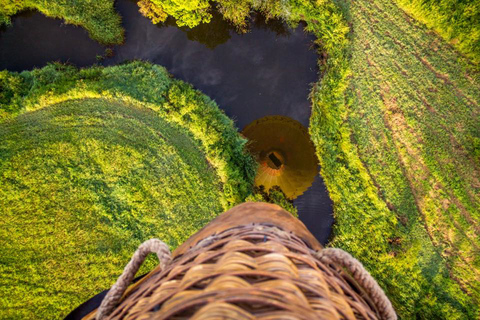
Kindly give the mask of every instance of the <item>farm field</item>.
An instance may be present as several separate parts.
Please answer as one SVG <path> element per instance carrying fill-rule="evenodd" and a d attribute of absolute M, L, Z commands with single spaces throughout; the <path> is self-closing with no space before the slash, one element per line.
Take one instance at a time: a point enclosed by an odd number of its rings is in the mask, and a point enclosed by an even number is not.
<path fill-rule="evenodd" d="M 478 65 L 480 61 L 480 2 L 475 0 L 459 1 L 439 1 L 429 0 L 425 1 L 415 0 L 395 0 L 400 8 L 417 20 L 426 24 L 426 26 L 438 33 L 444 39 Z"/>
<path fill-rule="evenodd" d="M 480 291 L 479 221 L 480 217 L 480 144 L 480 78 L 476 68 L 437 35 L 404 13 L 391 1 L 338 1 L 351 27 L 351 79 L 346 92 L 346 119 L 350 128 L 349 138 L 375 192 L 384 204 L 359 216 L 351 210 L 337 211 L 336 237 L 332 244 L 344 247 L 363 259 L 378 279 L 384 278 L 384 285 L 400 315 L 406 318 L 475 318 L 478 314 Z M 397 222 L 386 223 L 381 229 L 371 223 L 383 216 L 395 218 Z M 377 234 L 376 239 L 368 239 L 373 229 Z M 355 221 L 366 219 L 371 222 L 362 225 Z M 376 244 L 371 246 L 361 246 L 360 241 Z M 384 248 L 379 245 L 383 237 Z M 383 254 L 385 260 L 377 258 Z"/>

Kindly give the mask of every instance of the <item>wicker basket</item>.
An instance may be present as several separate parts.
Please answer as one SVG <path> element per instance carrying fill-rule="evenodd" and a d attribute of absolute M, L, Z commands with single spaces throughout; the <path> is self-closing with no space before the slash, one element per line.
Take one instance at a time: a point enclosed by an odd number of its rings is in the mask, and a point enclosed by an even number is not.
<path fill-rule="evenodd" d="M 375 319 L 386 318 L 378 306 L 352 276 L 342 268 L 330 263 L 324 264 L 317 256 L 322 247 L 301 222 L 277 206 L 260 203 L 247 203 L 236 207 L 219 216 L 173 252 L 171 261 L 162 271 L 159 266 L 137 283 L 129 288 L 118 305 L 107 318 L 112 319 L 236 319 Z M 83 319 L 95 319 L 94 312 Z"/>

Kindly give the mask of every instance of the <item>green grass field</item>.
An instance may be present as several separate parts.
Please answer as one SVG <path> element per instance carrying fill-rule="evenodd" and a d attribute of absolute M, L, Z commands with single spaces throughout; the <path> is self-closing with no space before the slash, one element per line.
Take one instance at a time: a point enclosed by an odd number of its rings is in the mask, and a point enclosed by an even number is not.
<path fill-rule="evenodd" d="M 1 155 L 0 162 L 0 205 L 2 212 L 0 237 L 2 241 L 0 270 L 2 317 L 41 318 L 64 316 L 77 305 L 96 293 L 106 288 L 119 273 L 135 249 L 143 240 L 157 236 L 174 247 L 222 211 L 220 182 L 214 170 L 210 168 L 199 146 L 189 137 L 147 109 L 119 102 L 100 99 L 72 100 L 22 115 L 0 126 Z"/>
<path fill-rule="evenodd" d="M 31 319 L 62 318 L 86 299 L 111 286 L 119 275 L 138 245 L 149 238 L 157 237 L 169 244 L 172 250 L 217 215 L 235 203 L 243 200 L 251 191 L 255 167 L 252 157 L 243 151 L 245 140 L 239 136 L 231 121 L 216 106 L 211 100 L 185 83 L 171 78 L 164 68 L 144 63 L 136 62 L 116 67 L 79 70 L 72 67 L 54 65 L 21 74 L 3 72 L 3 77 L 18 85 L 13 93 L 3 99 L 4 119 L 0 124 L 0 302 L 1 318 Z M 140 272 L 149 271 L 157 262 L 152 257 Z M 4 107 L 18 105 L 11 110 Z"/>
<path fill-rule="evenodd" d="M 347 49 L 350 79 L 344 93 L 344 105 L 318 105 L 319 114 L 314 114 L 311 121 L 319 121 L 311 130 L 319 147 L 319 154 L 323 167 L 322 172 L 335 203 L 336 222 L 332 246 L 339 246 L 351 252 L 362 261 L 383 286 L 401 318 L 450 319 L 478 318 L 480 296 L 480 257 L 479 253 L 480 187 L 479 128 L 480 78 L 472 65 L 436 34 L 409 17 L 390 1 L 374 0 L 337 1 L 351 27 L 350 43 Z M 343 120 L 335 126 L 335 118 Z M 329 134 L 325 135 L 326 126 Z"/>
<path fill-rule="evenodd" d="M 440 35 L 447 41 L 477 64 L 480 64 L 480 2 L 476 0 L 452 1 L 420 0 L 396 0 L 397 4 L 410 15 L 414 18 L 424 23 Z"/>

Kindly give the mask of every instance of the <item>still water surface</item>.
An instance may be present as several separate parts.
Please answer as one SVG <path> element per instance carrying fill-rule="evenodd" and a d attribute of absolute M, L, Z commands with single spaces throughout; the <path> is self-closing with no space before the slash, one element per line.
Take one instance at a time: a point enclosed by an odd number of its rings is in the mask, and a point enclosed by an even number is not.
<path fill-rule="evenodd" d="M 313 36 L 303 32 L 302 26 L 290 30 L 278 21 L 265 22 L 261 16 L 253 16 L 250 33 L 239 35 L 216 14 L 212 22 L 192 29 L 179 28 L 170 23 L 163 25 L 154 25 L 140 14 L 135 1 L 119 0 L 116 5 L 126 31 L 125 44 L 113 47 L 114 56 L 98 61 L 96 57 L 104 55 L 106 48 L 91 39 L 83 28 L 63 24 L 61 20 L 47 18 L 36 12 L 22 13 L 11 20 L 13 25 L 0 31 L 0 70 L 22 71 L 42 67 L 52 61 L 68 62 L 81 67 L 97 64 L 112 65 L 135 59 L 147 60 L 164 66 L 176 77 L 192 84 L 215 100 L 228 116 L 235 120 L 237 127 L 241 130 L 252 121 L 268 115 L 281 115 L 290 117 L 307 126 L 310 114 L 310 104 L 307 98 L 312 84 L 318 79 L 316 60 L 317 56 L 313 47 Z M 327 243 L 333 221 L 331 203 L 321 177 L 317 176 L 311 188 L 293 202 L 298 208 L 300 218 L 321 243 Z"/>

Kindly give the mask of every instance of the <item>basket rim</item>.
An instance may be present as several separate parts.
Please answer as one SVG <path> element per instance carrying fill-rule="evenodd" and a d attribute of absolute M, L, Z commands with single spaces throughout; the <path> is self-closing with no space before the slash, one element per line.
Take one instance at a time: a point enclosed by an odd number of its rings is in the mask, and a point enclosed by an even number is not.
<path fill-rule="evenodd" d="M 274 226 L 294 234 L 303 240 L 310 249 L 317 251 L 323 249 L 323 247 L 318 240 L 314 237 L 303 223 L 278 205 L 261 202 L 246 202 L 236 206 L 229 210 L 221 214 L 189 238 L 172 253 L 172 259 L 184 254 L 202 240 L 208 237 L 222 232 L 235 227 L 251 224 L 265 224 Z"/>

